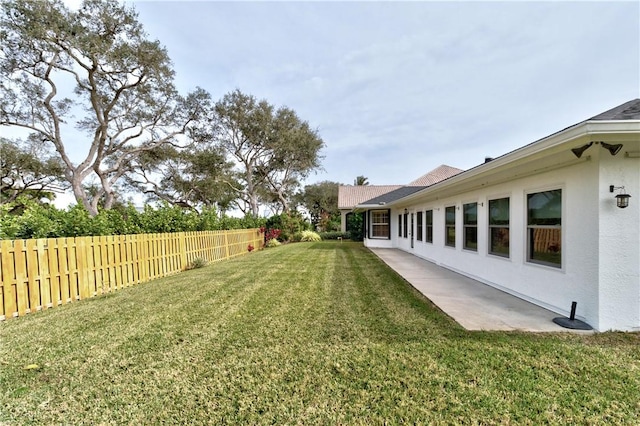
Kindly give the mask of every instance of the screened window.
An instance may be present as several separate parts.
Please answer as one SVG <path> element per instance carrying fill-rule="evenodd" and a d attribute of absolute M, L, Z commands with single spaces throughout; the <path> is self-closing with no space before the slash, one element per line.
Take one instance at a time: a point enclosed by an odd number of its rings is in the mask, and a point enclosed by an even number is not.
<path fill-rule="evenodd" d="M 416 238 L 419 242 L 423 240 L 423 213 L 422 211 L 418 211 L 416 215 L 416 221 L 417 219 L 416 228 Z"/>
<path fill-rule="evenodd" d="M 405 213 L 403 217 L 403 236 L 404 238 L 408 238 L 408 213 Z"/>
<path fill-rule="evenodd" d="M 455 206 L 445 207 L 445 245 L 448 246 L 455 247 Z"/>
<path fill-rule="evenodd" d="M 390 238 L 390 216 L 388 210 L 372 210 L 371 213 L 371 238 Z"/>
<path fill-rule="evenodd" d="M 495 255 L 506 257 L 510 257 L 509 240 L 510 206 L 510 198 L 489 200 L 489 253 Z"/>
<path fill-rule="evenodd" d="M 477 203 L 469 203 L 463 205 L 463 220 L 464 242 L 463 247 L 468 250 L 477 251 Z"/>
<path fill-rule="evenodd" d="M 561 252 L 562 254 L 561 235 L 562 191 L 558 189 L 554 190 L 528 194 L 527 197 L 527 239 L 528 249 L 527 258 L 529 262 L 541 264 L 561 268 Z"/>
<path fill-rule="evenodd" d="M 425 213 L 425 241 L 431 243 L 433 242 L 433 210 L 427 210 Z"/>
<path fill-rule="evenodd" d="M 400 213 L 398 216 L 398 237 L 401 237 L 402 235 L 402 216 Z"/>

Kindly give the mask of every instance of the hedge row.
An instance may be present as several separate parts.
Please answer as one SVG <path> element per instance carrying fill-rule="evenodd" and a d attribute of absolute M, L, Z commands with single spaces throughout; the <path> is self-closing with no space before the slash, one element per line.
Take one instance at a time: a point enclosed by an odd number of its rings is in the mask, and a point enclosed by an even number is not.
<path fill-rule="evenodd" d="M 75 205 L 63 210 L 61 210 L 49 205 L 29 205 L 20 215 L 12 214 L 9 205 L 0 206 L 0 239 L 16 239 L 49 238 L 106 235 L 179 232 L 258 228 L 265 225 L 266 219 L 251 217 L 238 218 L 221 215 L 214 209 L 208 209 L 201 212 L 197 212 L 167 205 L 156 208 L 146 205 L 141 212 L 131 205 L 117 209 L 101 210 L 97 216 L 91 217 L 83 206 Z"/>

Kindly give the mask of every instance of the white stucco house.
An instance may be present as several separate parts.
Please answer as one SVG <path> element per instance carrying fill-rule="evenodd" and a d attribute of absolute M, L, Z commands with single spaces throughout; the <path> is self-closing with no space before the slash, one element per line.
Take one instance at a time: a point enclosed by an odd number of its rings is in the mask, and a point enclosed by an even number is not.
<path fill-rule="evenodd" d="M 419 186 L 403 186 L 359 203 L 353 210 L 365 215 L 365 246 L 393 248 L 403 250 L 568 317 L 572 302 L 577 302 L 576 318 L 587 323 L 597 330 L 640 331 L 640 99 L 636 99 L 475 167 L 435 183 Z M 627 208 L 617 205 L 627 201 Z"/>

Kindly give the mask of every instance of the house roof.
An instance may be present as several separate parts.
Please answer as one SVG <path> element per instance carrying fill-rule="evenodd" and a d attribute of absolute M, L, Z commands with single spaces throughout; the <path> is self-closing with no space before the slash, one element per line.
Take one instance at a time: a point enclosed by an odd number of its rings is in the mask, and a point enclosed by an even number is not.
<path fill-rule="evenodd" d="M 375 200 L 375 204 L 382 202 L 386 203 L 410 194 L 425 187 L 436 183 L 463 172 L 463 170 L 446 165 L 442 165 L 406 185 L 340 185 L 338 193 L 338 209 L 351 209 L 358 205 L 363 203 L 370 204 L 369 200 Z"/>
<path fill-rule="evenodd" d="M 640 119 L 640 99 L 635 99 L 621 105 L 604 112 L 593 117 L 586 121 L 599 120 L 636 120 Z"/>
<path fill-rule="evenodd" d="M 404 186 L 390 192 L 381 195 L 375 198 L 368 200 L 361 204 L 366 205 L 384 205 L 400 199 L 426 188 L 426 186 Z"/>
<path fill-rule="evenodd" d="M 381 195 L 395 190 L 401 187 L 401 185 L 340 185 L 338 191 L 338 209 L 350 209 L 363 202 Z"/>
<path fill-rule="evenodd" d="M 429 186 L 436 183 L 453 176 L 458 174 L 464 171 L 464 170 L 453 167 L 446 165 L 442 165 L 429 172 L 408 184 L 408 186 Z"/>

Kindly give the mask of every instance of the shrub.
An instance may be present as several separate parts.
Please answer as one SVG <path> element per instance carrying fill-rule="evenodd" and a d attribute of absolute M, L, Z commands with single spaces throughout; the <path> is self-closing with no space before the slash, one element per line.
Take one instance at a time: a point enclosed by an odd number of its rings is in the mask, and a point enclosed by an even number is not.
<path fill-rule="evenodd" d="M 266 229 L 265 232 L 265 241 L 268 242 L 274 239 L 278 240 L 281 234 L 281 230 L 279 229 Z"/>
<path fill-rule="evenodd" d="M 324 240 L 329 240 L 346 239 L 350 239 L 350 233 L 348 232 L 342 232 L 334 231 L 332 232 L 323 232 L 319 233 L 320 237 Z"/>
<path fill-rule="evenodd" d="M 266 248 L 271 248 L 276 247 L 281 245 L 281 242 L 279 241 L 275 238 L 268 240 L 266 244 L 265 245 Z"/>
<path fill-rule="evenodd" d="M 364 218 L 362 213 L 355 213 L 347 215 L 347 230 L 350 234 L 350 239 L 354 241 L 364 241 Z"/>
<path fill-rule="evenodd" d="M 123 206 L 108 210 L 101 209 L 96 217 L 91 217 L 82 205 L 73 205 L 64 210 L 60 210 L 51 205 L 42 205 L 32 201 L 20 203 L 22 207 L 16 215 L 16 202 L 0 205 L 0 239 L 15 239 L 48 238 L 150 233 L 181 232 L 257 228 L 265 224 L 266 219 L 249 216 L 242 218 L 233 218 L 219 215 L 215 208 L 206 208 L 200 213 L 165 204 L 155 208 L 145 204 L 144 211 L 138 211 L 133 205 Z"/>
<path fill-rule="evenodd" d="M 303 242 L 312 242 L 321 241 L 322 239 L 318 233 L 311 231 L 302 231 L 300 241 Z"/>
<path fill-rule="evenodd" d="M 196 258 L 188 265 L 187 266 L 187 270 L 203 268 L 203 267 L 207 266 L 207 262 L 205 259 L 201 258 Z"/>
<path fill-rule="evenodd" d="M 272 229 L 279 229 L 281 233 L 278 238 L 279 240 L 285 242 L 294 240 L 295 233 L 311 229 L 311 223 L 298 212 L 296 211 L 292 211 L 290 212 L 272 216 L 266 220 L 266 227 Z"/>

